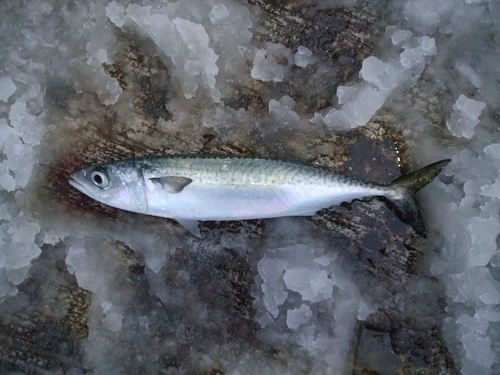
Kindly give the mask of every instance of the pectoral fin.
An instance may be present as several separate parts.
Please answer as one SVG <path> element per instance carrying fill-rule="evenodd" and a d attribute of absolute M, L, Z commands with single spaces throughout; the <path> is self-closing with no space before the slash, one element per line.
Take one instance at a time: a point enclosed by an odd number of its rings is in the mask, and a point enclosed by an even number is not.
<path fill-rule="evenodd" d="M 151 181 L 159 185 L 163 189 L 170 193 L 178 193 L 182 191 L 186 186 L 190 184 L 193 180 L 189 178 L 180 176 L 165 176 L 167 177 L 150 178 Z"/>
<path fill-rule="evenodd" d="M 183 219 L 174 219 L 188 231 L 195 236 L 199 238 L 202 238 L 201 233 L 199 227 L 199 223 L 197 220 Z"/>

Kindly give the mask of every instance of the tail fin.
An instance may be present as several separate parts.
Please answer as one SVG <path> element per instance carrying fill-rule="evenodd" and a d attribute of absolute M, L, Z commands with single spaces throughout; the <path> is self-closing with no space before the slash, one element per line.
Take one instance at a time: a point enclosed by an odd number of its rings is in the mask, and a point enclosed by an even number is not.
<path fill-rule="evenodd" d="M 432 181 L 447 165 L 451 159 L 447 159 L 429 165 L 418 170 L 408 175 L 403 176 L 393 181 L 389 186 L 395 193 L 387 197 L 394 207 L 396 215 L 404 222 L 413 227 L 418 235 L 424 235 L 425 231 L 425 226 L 417 206 L 413 198 L 413 195 Z"/>

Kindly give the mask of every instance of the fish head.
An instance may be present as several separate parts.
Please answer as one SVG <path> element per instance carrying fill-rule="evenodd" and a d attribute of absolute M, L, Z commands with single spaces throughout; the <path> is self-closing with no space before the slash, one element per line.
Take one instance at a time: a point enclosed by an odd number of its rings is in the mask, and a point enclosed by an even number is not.
<path fill-rule="evenodd" d="M 128 163 L 120 162 L 104 165 L 100 165 L 84 168 L 73 173 L 70 180 L 68 181 L 70 185 L 89 197 L 106 205 L 125 210 L 140 213 L 147 213 L 148 207 L 146 198 L 144 178 L 141 170 Z"/>

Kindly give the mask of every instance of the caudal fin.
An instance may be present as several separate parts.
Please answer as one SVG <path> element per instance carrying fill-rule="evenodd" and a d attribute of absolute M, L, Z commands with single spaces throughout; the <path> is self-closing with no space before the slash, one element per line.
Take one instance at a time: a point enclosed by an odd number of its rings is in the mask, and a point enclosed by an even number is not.
<path fill-rule="evenodd" d="M 395 193 L 387 197 L 394 207 L 398 217 L 403 221 L 414 228 L 419 235 L 425 234 L 425 226 L 417 206 L 414 200 L 413 195 L 432 181 L 449 163 L 451 159 L 447 159 L 429 165 L 418 170 L 408 175 L 403 176 L 393 181 L 389 186 Z"/>

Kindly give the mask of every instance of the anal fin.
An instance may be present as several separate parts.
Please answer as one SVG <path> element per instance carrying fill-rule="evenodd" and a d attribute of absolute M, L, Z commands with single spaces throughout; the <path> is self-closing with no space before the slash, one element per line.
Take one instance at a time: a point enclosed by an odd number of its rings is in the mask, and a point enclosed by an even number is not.
<path fill-rule="evenodd" d="M 195 220 L 187 219 L 175 219 L 176 221 L 188 231 L 195 236 L 199 238 L 202 238 L 201 233 L 199 227 L 199 221 Z"/>

